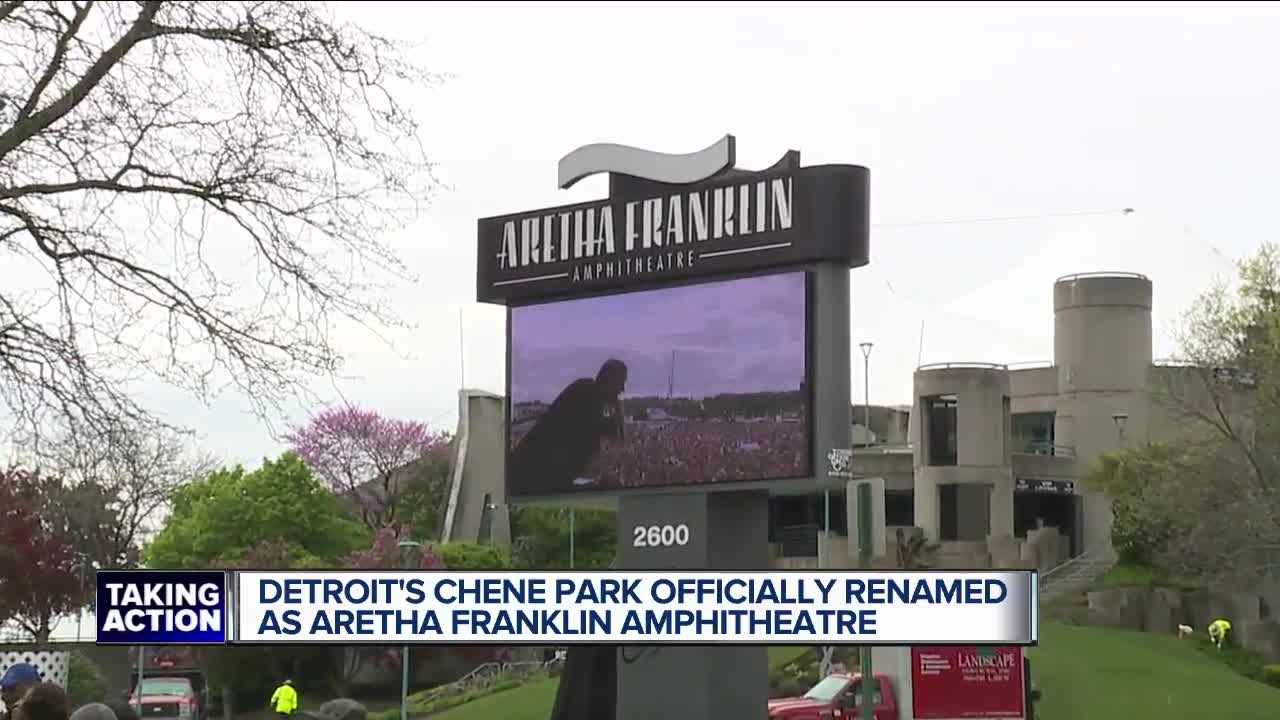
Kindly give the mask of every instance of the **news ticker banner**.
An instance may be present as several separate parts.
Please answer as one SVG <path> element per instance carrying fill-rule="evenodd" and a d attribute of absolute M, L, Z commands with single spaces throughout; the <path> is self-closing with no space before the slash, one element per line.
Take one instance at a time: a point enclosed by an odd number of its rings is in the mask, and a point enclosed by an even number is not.
<path fill-rule="evenodd" d="M 556 571 L 534 572 L 427 571 L 334 571 L 103 571 L 98 573 L 97 643 L 102 644 L 428 644 L 571 645 L 575 644 L 662 645 L 697 644 L 791 645 L 1032 645 L 1038 641 L 1035 571 Z"/>

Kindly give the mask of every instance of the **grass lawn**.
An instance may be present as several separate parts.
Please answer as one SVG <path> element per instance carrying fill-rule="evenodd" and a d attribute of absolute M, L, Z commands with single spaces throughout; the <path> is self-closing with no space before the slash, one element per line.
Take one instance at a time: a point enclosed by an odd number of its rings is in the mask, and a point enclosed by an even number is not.
<path fill-rule="evenodd" d="M 1125 587 L 1140 587 L 1144 588 L 1159 587 L 1166 587 L 1184 590 L 1192 590 L 1197 588 L 1194 584 L 1182 582 L 1156 574 L 1151 568 L 1139 566 L 1118 564 L 1114 566 L 1091 584 L 1090 589 L 1095 590 Z"/>
<path fill-rule="evenodd" d="M 1159 635 L 1050 624 L 1043 624 L 1041 646 L 1032 650 L 1034 681 L 1045 695 L 1038 706 L 1038 720 L 1264 720 L 1280 717 L 1280 691 L 1238 675 L 1194 641 Z"/>
<path fill-rule="evenodd" d="M 548 720 L 554 702 L 558 684 L 557 677 L 533 682 L 514 689 L 496 693 L 448 710 L 432 717 L 439 720 Z M 782 665 L 807 651 L 809 647 L 776 647 L 769 650 L 771 668 Z"/>
<path fill-rule="evenodd" d="M 1158 635 L 1051 624 L 1043 624 L 1041 646 L 1031 651 L 1036 684 L 1045 695 L 1038 707 L 1038 720 L 1274 720 L 1280 717 L 1280 691 L 1240 676 L 1200 647 L 1197 642 Z M 440 720 L 548 720 L 558 682 L 551 678 L 485 697 L 434 716 Z M 770 651 L 771 665 L 783 664 L 807 648 L 775 648 Z"/>

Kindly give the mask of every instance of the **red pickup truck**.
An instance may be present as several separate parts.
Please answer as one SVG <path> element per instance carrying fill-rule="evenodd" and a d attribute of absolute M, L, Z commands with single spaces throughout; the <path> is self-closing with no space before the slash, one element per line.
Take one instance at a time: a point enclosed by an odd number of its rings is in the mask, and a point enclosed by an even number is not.
<path fill-rule="evenodd" d="M 204 720 L 204 700 L 201 691 L 191 677 L 175 676 L 146 677 L 139 683 L 130 699 L 130 703 L 138 714 L 141 720 Z"/>
<path fill-rule="evenodd" d="M 768 715 L 770 720 L 859 720 L 862 698 L 860 674 L 832 674 L 815 685 L 801 697 L 771 699 L 768 704 Z M 898 705 L 891 678 L 878 673 L 875 677 L 873 716 L 875 720 L 898 720 Z"/>

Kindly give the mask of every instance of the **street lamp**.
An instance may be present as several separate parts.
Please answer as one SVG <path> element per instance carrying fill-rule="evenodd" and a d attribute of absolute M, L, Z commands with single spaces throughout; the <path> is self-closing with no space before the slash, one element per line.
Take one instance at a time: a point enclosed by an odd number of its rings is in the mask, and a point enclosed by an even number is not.
<path fill-rule="evenodd" d="M 868 445 L 870 442 L 870 416 L 869 393 L 869 356 L 873 348 L 873 342 L 863 342 L 858 345 L 864 358 L 864 424 L 868 434 Z"/>
<path fill-rule="evenodd" d="M 87 584 L 86 571 L 91 568 L 96 572 L 99 568 L 99 563 L 95 560 L 91 562 L 86 554 L 78 553 L 78 567 L 81 592 L 87 592 L 90 609 L 96 608 L 96 589 L 90 589 Z M 76 643 L 82 642 L 82 627 L 85 608 L 81 607 L 78 611 L 76 631 Z"/>
<path fill-rule="evenodd" d="M 857 514 L 859 526 L 859 566 L 865 570 L 871 566 L 871 539 L 870 526 L 872 519 L 869 488 L 864 485 L 858 488 Z M 860 679 L 862 699 L 860 717 L 864 720 L 873 720 L 875 680 L 872 659 L 872 649 L 865 645 L 859 648 Z M 864 421 L 869 447 L 871 438 L 869 392 L 869 357 L 873 347 L 873 342 L 863 342 L 858 344 L 864 359 Z"/>
<path fill-rule="evenodd" d="M 400 704 L 400 720 L 407 720 L 407 702 L 409 682 L 409 647 L 406 643 L 402 649 L 402 682 Z M 402 566 L 406 569 L 411 568 L 415 550 L 421 547 L 421 543 L 407 539 L 398 541 L 397 546 L 401 552 Z"/>

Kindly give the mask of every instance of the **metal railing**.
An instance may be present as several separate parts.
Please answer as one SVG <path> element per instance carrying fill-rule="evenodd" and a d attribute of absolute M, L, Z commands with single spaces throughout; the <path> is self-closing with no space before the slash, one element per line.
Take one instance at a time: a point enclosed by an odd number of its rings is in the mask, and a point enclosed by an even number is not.
<path fill-rule="evenodd" d="M 1008 366 L 1004 364 L 984 362 L 974 362 L 961 361 L 957 362 L 952 362 L 932 363 L 921 365 L 916 368 L 916 372 L 950 369 L 972 369 L 995 370 L 1007 370 Z"/>
<path fill-rule="evenodd" d="M 1044 456 L 1076 457 L 1076 450 L 1074 446 L 1061 445 L 1049 442 L 1032 442 L 1023 445 L 1023 449 L 1013 451 L 1017 454 L 1022 454 Z"/>
<path fill-rule="evenodd" d="M 1054 367 L 1053 361 L 1049 360 L 1037 360 L 1035 361 L 1021 361 L 1006 364 L 1006 368 L 1010 370 L 1048 369 Z"/>
<path fill-rule="evenodd" d="M 493 662 L 485 663 L 475 668 L 454 682 L 439 686 L 423 693 L 420 697 L 427 701 L 449 697 L 471 691 L 488 689 L 504 681 L 521 681 L 541 672 L 547 672 L 557 665 L 563 663 L 563 657 L 558 656 L 547 661 Z"/>
<path fill-rule="evenodd" d="M 1084 279 L 1105 279 L 1103 278 L 1149 280 L 1149 277 L 1141 273 L 1122 271 L 1095 271 L 1093 272 L 1077 273 L 1065 275 L 1058 278 L 1054 283 L 1071 282 Z"/>

